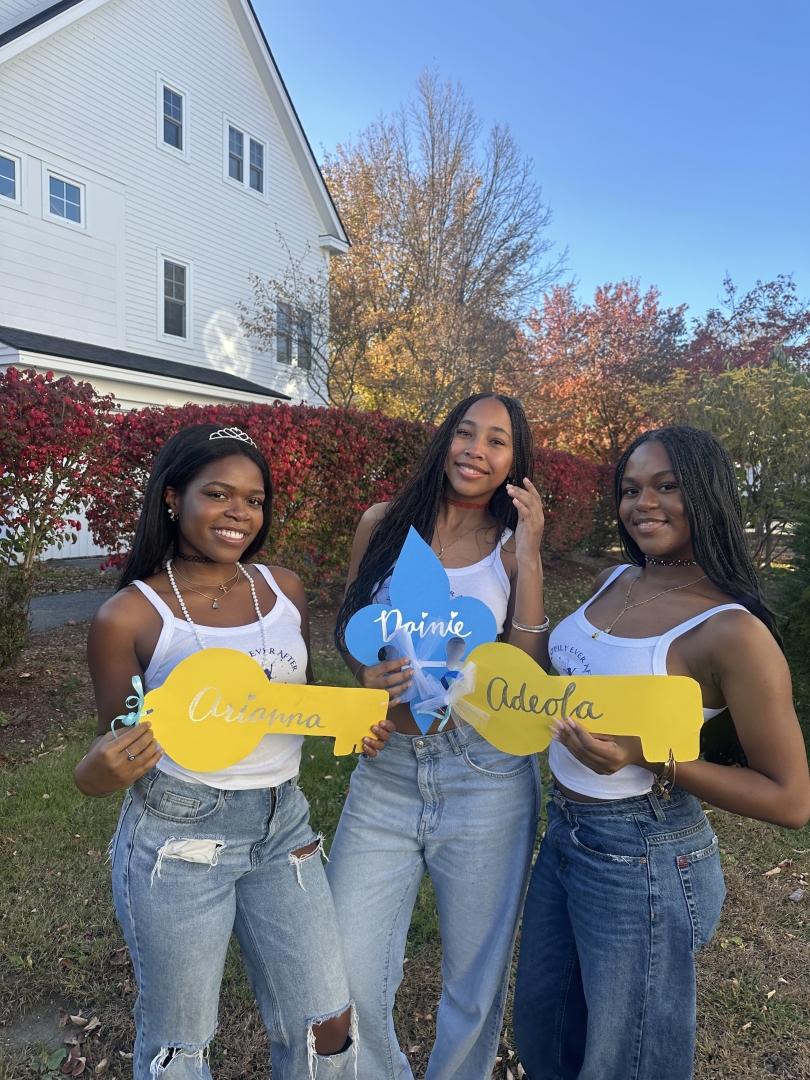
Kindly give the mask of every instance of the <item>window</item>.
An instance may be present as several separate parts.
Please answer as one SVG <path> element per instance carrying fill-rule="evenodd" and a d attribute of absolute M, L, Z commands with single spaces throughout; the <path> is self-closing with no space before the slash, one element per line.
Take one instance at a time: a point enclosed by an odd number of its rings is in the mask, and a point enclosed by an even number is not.
<path fill-rule="evenodd" d="M 297 364 L 299 368 L 309 371 L 311 367 L 312 351 L 312 315 L 308 312 L 302 311 L 299 316 L 297 330 Z"/>
<path fill-rule="evenodd" d="M 291 305 L 278 301 L 276 319 L 276 357 L 279 364 L 292 365 L 292 344 L 293 314 Z"/>
<path fill-rule="evenodd" d="M 256 138 L 240 123 L 234 123 L 227 116 L 223 116 L 223 177 L 226 182 L 235 184 L 251 194 L 266 198 L 265 184 L 266 142 Z"/>
<path fill-rule="evenodd" d="M 81 210 L 81 189 L 77 186 L 53 176 L 49 176 L 49 208 L 52 215 L 80 224 L 82 219 Z"/>
<path fill-rule="evenodd" d="M 16 160 L 0 155 L 0 196 L 14 201 L 18 201 L 18 188 L 17 165 Z"/>
<path fill-rule="evenodd" d="M 187 335 L 187 266 L 165 259 L 163 263 L 163 298 L 164 308 L 163 331 L 165 335 L 185 339 Z"/>
<path fill-rule="evenodd" d="M 183 148 L 183 96 L 164 85 L 163 90 L 163 141 L 170 146 L 182 152 Z"/>
<path fill-rule="evenodd" d="M 243 133 L 234 128 L 229 126 L 228 131 L 228 173 L 230 177 L 240 183 L 243 183 L 244 161 L 244 138 Z M 253 144 L 251 139 L 251 150 Z"/>
<path fill-rule="evenodd" d="M 297 367 L 307 371 L 311 369 L 312 353 L 312 317 L 310 313 L 302 310 L 296 315 L 292 305 L 278 301 L 276 317 L 276 358 L 279 363 L 289 366 L 295 363 Z M 293 343 L 295 343 L 295 356 L 293 352 Z"/>
<path fill-rule="evenodd" d="M 264 186 L 263 182 L 264 170 L 264 146 L 252 138 L 250 141 L 250 176 L 249 180 L 251 189 L 263 194 Z"/>

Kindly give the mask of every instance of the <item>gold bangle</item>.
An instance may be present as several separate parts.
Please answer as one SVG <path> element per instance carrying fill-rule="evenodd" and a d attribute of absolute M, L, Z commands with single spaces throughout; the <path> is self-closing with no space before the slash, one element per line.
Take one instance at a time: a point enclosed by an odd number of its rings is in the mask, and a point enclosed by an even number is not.
<path fill-rule="evenodd" d="M 361 662 L 354 671 L 353 676 L 355 679 L 361 686 L 362 684 L 358 678 L 358 672 L 361 670 L 359 669 L 368 666 Z"/>

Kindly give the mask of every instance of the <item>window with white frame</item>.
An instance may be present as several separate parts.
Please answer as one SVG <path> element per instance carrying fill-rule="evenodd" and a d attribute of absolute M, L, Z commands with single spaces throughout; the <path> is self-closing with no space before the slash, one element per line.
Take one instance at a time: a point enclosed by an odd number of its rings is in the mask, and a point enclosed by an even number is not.
<path fill-rule="evenodd" d="M 288 303 L 279 301 L 277 305 L 276 318 L 276 358 L 278 363 L 288 366 L 294 365 L 304 370 L 310 371 L 312 360 L 312 314 L 304 310 L 297 311 Z"/>
<path fill-rule="evenodd" d="M 184 149 L 184 96 L 164 84 L 162 88 L 163 92 L 163 142 L 182 153 Z"/>
<path fill-rule="evenodd" d="M 264 145 L 251 137 L 250 142 L 250 170 L 249 183 L 251 188 L 259 193 L 264 193 Z"/>
<path fill-rule="evenodd" d="M 165 258 L 163 258 L 163 331 L 164 335 L 180 339 L 187 339 L 189 286 L 187 265 Z"/>
<path fill-rule="evenodd" d="M 225 125 L 226 158 L 225 167 L 225 175 L 227 179 L 252 192 L 265 196 L 266 144 L 241 128 L 226 120 Z"/>
<path fill-rule="evenodd" d="M 15 202 L 19 202 L 19 187 L 20 183 L 18 159 L 9 156 L 0 151 L 0 196 Z"/>
<path fill-rule="evenodd" d="M 244 135 L 241 131 L 229 126 L 228 133 L 228 173 L 231 179 L 243 184 L 244 164 Z"/>
<path fill-rule="evenodd" d="M 49 179 L 49 206 L 50 214 L 78 224 L 82 223 L 82 192 L 80 186 L 50 174 Z"/>
<path fill-rule="evenodd" d="M 85 229 L 87 225 L 87 189 L 85 184 L 75 178 L 59 173 L 43 164 L 43 216 L 49 220 L 72 228 Z"/>

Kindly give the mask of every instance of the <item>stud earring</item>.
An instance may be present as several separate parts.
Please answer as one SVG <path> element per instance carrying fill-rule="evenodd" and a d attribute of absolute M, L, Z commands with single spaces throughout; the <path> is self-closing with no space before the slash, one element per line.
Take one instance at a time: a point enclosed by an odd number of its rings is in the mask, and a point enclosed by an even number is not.
<path fill-rule="evenodd" d="M 168 507 L 168 513 L 169 519 L 173 522 L 179 521 L 179 516 L 172 507 Z"/>

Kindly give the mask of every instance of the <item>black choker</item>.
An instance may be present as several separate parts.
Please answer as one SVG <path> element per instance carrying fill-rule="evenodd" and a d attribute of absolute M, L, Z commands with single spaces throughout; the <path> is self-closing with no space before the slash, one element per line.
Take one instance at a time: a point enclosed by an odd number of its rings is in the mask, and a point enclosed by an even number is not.
<path fill-rule="evenodd" d="M 209 557 L 189 555 L 176 550 L 175 557 L 187 562 L 196 563 L 210 563 L 214 562 Z"/>
<path fill-rule="evenodd" d="M 697 560 L 693 559 L 683 560 L 669 560 L 645 556 L 645 560 L 648 565 L 673 567 L 676 566 L 698 566 Z"/>

